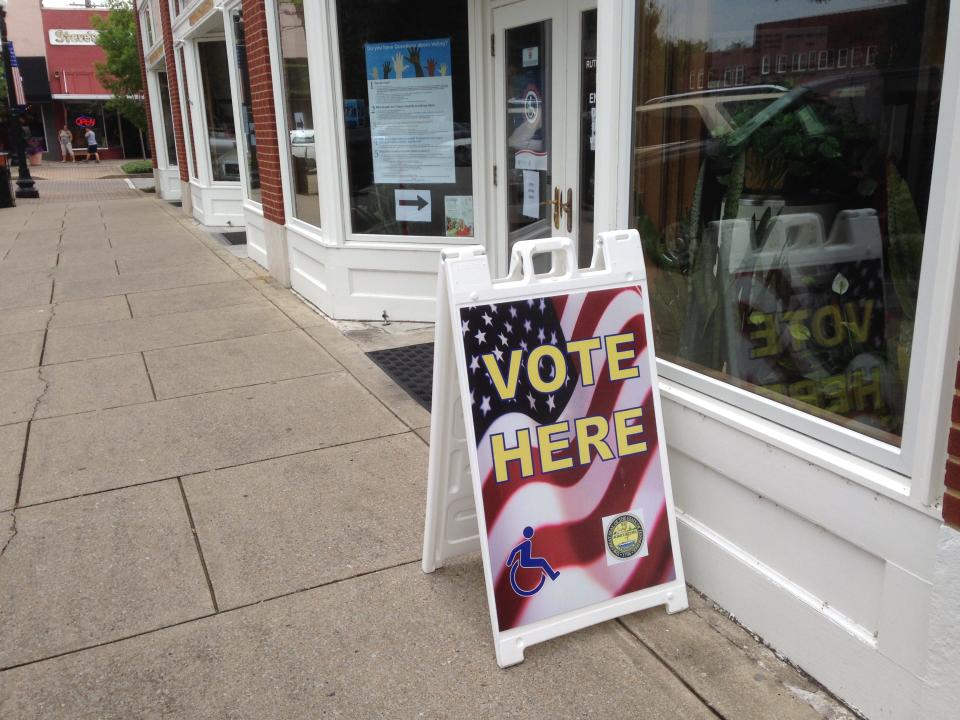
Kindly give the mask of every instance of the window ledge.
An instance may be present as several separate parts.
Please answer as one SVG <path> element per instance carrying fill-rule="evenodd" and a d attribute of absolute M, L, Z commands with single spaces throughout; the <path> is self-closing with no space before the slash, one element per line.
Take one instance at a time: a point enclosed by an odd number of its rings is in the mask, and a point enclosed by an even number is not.
<path fill-rule="evenodd" d="M 659 383 L 662 398 L 694 411 L 804 460 L 812 465 L 819 467 L 862 485 L 875 492 L 904 504 L 926 515 L 939 519 L 939 512 L 934 508 L 920 504 L 910 495 L 910 479 L 893 471 L 763 418 L 705 394 L 661 377 Z"/>

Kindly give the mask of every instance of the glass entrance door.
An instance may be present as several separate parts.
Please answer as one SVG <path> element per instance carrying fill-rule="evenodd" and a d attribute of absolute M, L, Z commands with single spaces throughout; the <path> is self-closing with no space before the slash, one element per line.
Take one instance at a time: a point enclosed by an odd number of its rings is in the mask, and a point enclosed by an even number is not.
<path fill-rule="evenodd" d="M 497 198 L 497 239 L 507 261 L 513 244 L 520 240 L 557 236 L 572 237 L 577 244 L 580 266 L 589 265 L 593 244 L 593 196 L 596 138 L 596 53 L 597 21 L 596 0 L 525 0 L 494 10 L 495 123 L 497 148 L 493 195 Z"/>

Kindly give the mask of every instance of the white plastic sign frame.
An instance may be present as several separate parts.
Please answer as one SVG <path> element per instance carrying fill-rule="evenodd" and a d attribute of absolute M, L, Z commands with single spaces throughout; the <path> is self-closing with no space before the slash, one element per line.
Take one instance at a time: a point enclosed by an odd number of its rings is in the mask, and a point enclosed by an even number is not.
<path fill-rule="evenodd" d="M 442 566 L 447 559 L 480 549 L 498 666 L 505 667 L 522 662 L 525 647 L 620 616 L 664 604 L 669 614 L 689 607 L 679 547 L 656 372 L 648 290 L 639 235 L 635 230 L 599 233 L 590 269 L 578 270 L 573 241 L 566 237 L 516 242 L 512 249 L 509 276 L 493 282 L 484 248 L 479 246 L 443 250 L 438 285 L 429 475 L 422 568 L 427 574 Z M 499 625 L 491 558 L 469 382 L 469 373 L 460 318 L 461 309 L 586 292 L 640 287 L 647 354 L 646 373 L 656 421 L 655 429 L 673 571 L 671 580 L 502 630 Z M 539 276 L 534 270 L 534 255 L 552 254 L 552 270 Z M 604 518 L 601 533 L 606 533 L 611 518 Z M 646 534 L 641 528 L 640 539 L 646 546 Z M 498 571 L 503 558 L 494 558 Z M 530 543 L 525 556 L 530 561 Z M 533 548 L 539 556 L 542 547 Z M 511 586 L 517 591 L 511 575 Z"/>

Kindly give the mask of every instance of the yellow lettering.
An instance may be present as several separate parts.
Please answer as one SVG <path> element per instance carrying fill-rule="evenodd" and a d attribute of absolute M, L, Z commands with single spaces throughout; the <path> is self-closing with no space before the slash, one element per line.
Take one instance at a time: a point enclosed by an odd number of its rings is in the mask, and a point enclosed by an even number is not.
<path fill-rule="evenodd" d="M 811 333 L 808 327 L 804 323 L 809 316 L 809 310 L 802 309 L 783 313 L 783 318 L 787 323 L 789 333 L 792 339 L 792 344 L 794 348 L 801 349 L 811 337 Z"/>
<path fill-rule="evenodd" d="M 779 340 L 776 331 L 776 326 L 772 315 L 760 313 L 752 313 L 749 318 L 749 322 L 754 325 L 762 326 L 761 329 L 755 330 L 749 334 L 750 340 L 759 340 L 763 342 L 762 346 L 751 349 L 751 358 L 758 358 L 774 356 L 780 354 L 781 350 Z"/>
<path fill-rule="evenodd" d="M 595 450 L 598 456 L 603 460 L 609 460 L 613 458 L 614 454 L 605 439 L 609 432 L 609 424 L 604 416 L 596 416 L 577 419 L 575 423 L 575 431 L 577 439 L 579 460 L 579 464 L 589 464 L 591 460 L 591 448 Z"/>
<path fill-rule="evenodd" d="M 569 438 L 554 439 L 552 435 L 569 430 L 569 421 L 537 427 L 537 434 L 542 472 L 547 473 L 572 467 L 574 463 L 572 458 L 555 458 L 554 453 L 568 448 L 570 444 Z"/>
<path fill-rule="evenodd" d="M 550 345 L 543 345 L 534 349 L 528 357 L 527 368 L 528 375 L 531 385 L 541 393 L 547 393 L 554 392 L 564 384 L 567 374 L 566 360 L 563 354 L 557 347 Z M 540 373 L 540 360 L 544 357 L 548 357 L 552 360 L 555 367 L 555 373 L 552 380 L 545 381 Z"/>
<path fill-rule="evenodd" d="M 853 372 L 850 383 L 854 396 L 854 407 L 859 411 L 871 410 L 878 411 L 884 408 L 881 383 L 880 369 L 875 367 L 868 370 L 870 376 L 869 381 L 865 382 L 863 369 L 859 369 Z M 872 408 L 868 406 L 867 400 L 873 398 Z"/>
<path fill-rule="evenodd" d="M 817 385 L 815 381 L 811 380 L 802 380 L 790 384 L 789 389 L 789 396 L 794 399 L 814 406 L 819 408 Z"/>
<path fill-rule="evenodd" d="M 847 378 L 843 375 L 835 375 L 824 379 L 821 384 L 823 394 L 825 401 L 825 409 L 829 411 L 843 415 L 849 412 L 850 408 L 849 399 L 847 391 Z"/>
<path fill-rule="evenodd" d="M 857 323 L 857 306 L 853 303 L 847 303 L 844 308 L 849 330 L 857 342 L 866 342 L 871 324 L 872 314 L 874 304 L 874 300 L 866 300 L 863 309 L 862 322 Z"/>
<path fill-rule="evenodd" d="M 482 359 L 487 370 L 499 395 L 503 399 L 512 399 L 516 394 L 522 354 L 521 350 L 513 350 L 510 355 L 507 380 L 506 382 L 493 354 L 484 354 Z"/>
<path fill-rule="evenodd" d="M 494 434 L 491 439 L 491 446 L 494 464 L 496 482 L 500 483 L 509 480 L 508 467 L 508 462 L 519 461 L 522 477 L 528 477 L 533 475 L 533 465 L 530 434 L 529 429 L 524 428 L 517 431 L 517 447 L 505 449 L 504 434 Z"/>
<path fill-rule="evenodd" d="M 629 421 L 640 418 L 643 413 L 642 407 L 616 411 L 613 415 L 619 455 L 623 457 L 647 451 L 647 442 L 638 442 L 631 444 L 632 437 L 643 433 L 643 424 L 627 425 Z"/>
<path fill-rule="evenodd" d="M 842 343 L 844 338 L 844 327 L 839 307 L 835 305 L 829 305 L 819 309 L 814 313 L 812 321 L 812 329 L 815 342 L 824 347 L 834 347 Z M 828 335 L 826 322 L 828 319 L 832 320 L 832 335 Z"/>
<path fill-rule="evenodd" d="M 621 367 L 622 361 L 629 360 L 636 356 L 632 346 L 635 341 L 634 333 L 625 333 L 607 337 L 606 342 L 610 379 L 614 381 L 639 377 L 639 368 L 635 366 Z M 631 348 L 622 351 L 618 346 L 625 343 L 631 343 Z"/>
<path fill-rule="evenodd" d="M 589 386 L 594 384 L 594 377 L 592 364 L 591 351 L 600 349 L 602 345 L 600 338 L 595 337 L 587 339 L 574 341 L 567 343 L 567 349 L 568 353 L 575 353 L 579 354 L 580 363 L 581 381 L 584 386 Z"/>

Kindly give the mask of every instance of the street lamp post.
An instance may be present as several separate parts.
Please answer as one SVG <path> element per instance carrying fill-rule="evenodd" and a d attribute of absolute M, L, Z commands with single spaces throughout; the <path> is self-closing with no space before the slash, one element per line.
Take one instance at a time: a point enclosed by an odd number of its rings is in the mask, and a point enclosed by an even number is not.
<path fill-rule="evenodd" d="M 0 0 L 0 38 L 2 42 L 4 71 L 6 75 L 7 95 L 6 101 L 10 110 L 8 118 L 8 139 L 18 158 L 18 173 L 16 198 L 39 198 L 39 192 L 35 186 L 35 182 L 30 174 L 26 154 L 26 140 L 18 119 L 23 115 L 23 109 L 15 103 L 14 97 L 10 95 L 14 90 L 9 44 L 7 38 L 6 13 L 7 0 Z"/>

